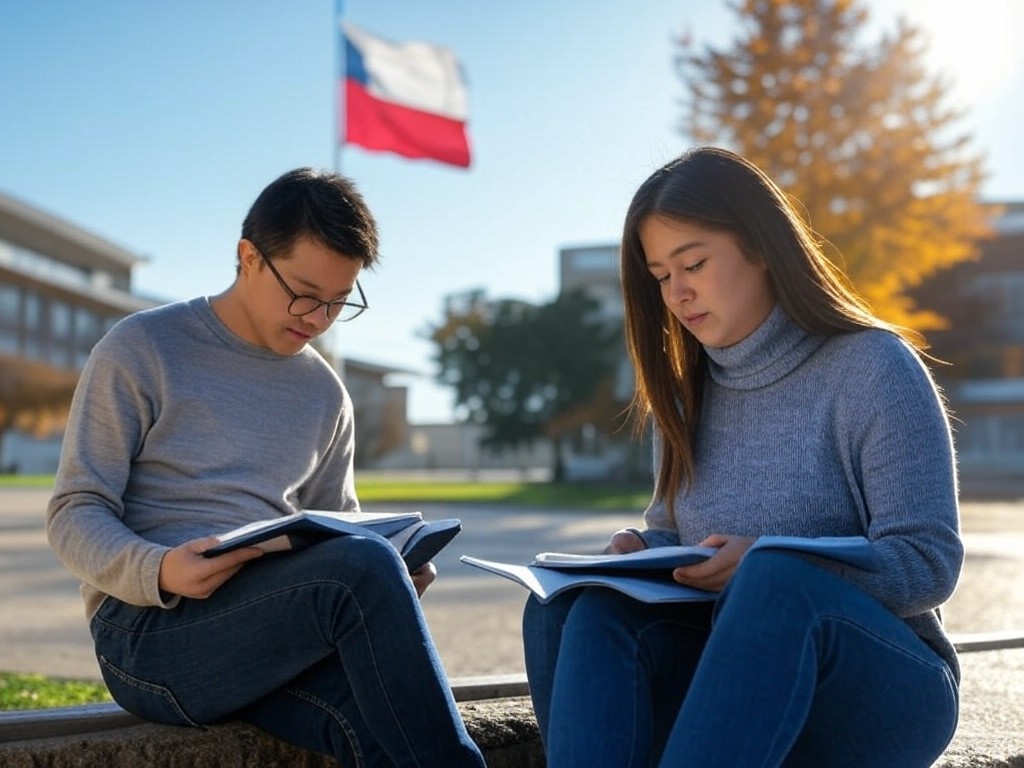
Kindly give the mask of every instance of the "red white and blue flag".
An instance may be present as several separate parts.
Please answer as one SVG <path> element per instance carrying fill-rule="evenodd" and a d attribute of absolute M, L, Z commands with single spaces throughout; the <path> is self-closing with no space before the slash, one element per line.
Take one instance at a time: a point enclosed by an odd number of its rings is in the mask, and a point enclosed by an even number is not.
<path fill-rule="evenodd" d="M 467 91 L 458 60 L 450 49 L 422 42 L 396 44 L 373 36 L 347 23 L 342 23 L 345 72 L 339 87 L 339 108 L 345 112 L 339 124 L 343 131 L 338 142 L 357 145 L 370 150 L 392 152 L 407 158 L 430 159 L 461 167 L 470 166 L 470 151 L 466 125 L 468 117 Z"/>

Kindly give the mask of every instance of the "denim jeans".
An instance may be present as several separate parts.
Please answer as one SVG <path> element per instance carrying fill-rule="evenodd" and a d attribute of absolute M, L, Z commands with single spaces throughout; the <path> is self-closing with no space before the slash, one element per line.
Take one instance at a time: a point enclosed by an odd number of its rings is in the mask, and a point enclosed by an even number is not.
<path fill-rule="evenodd" d="M 549 767 L 626 768 L 770 768 L 775 766 L 833 768 L 928 768 L 953 737 L 958 717 L 958 692 L 955 678 L 943 660 L 902 621 L 864 591 L 793 553 L 764 550 L 749 552 L 716 603 L 643 604 L 606 588 L 577 589 L 543 605 L 531 597 L 525 608 L 523 626 L 526 667 Z"/>
<path fill-rule="evenodd" d="M 378 536 L 344 536 L 296 552 L 265 557 L 250 563 L 207 599 L 182 599 L 174 609 L 132 606 L 108 597 L 90 624 L 103 677 L 115 700 L 126 710 L 146 720 L 179 725 L 204 725 L 227 719 L 245 720 L 285 741 L 335 757 L 343 766 L 484 766 L 483 758 L 465 729 L 404 564 L 392 546 Z"/>

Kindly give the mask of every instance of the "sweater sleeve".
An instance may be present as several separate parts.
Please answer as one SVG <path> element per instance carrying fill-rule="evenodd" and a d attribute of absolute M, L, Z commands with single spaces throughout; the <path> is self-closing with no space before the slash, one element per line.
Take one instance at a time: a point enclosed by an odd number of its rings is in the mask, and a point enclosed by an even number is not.
<path fill-rule="evenodd" d="M 147 341 L 129 322 L 114 327 L 95 347 L 83 371 L 73 397 L 52 498 L 47 509 L 47 534 L 49 543 L 66 567 L 89 586 L 133 605 L 171 607 L 177 600 L 162 595 L 158 587 L 161 562 L 168 548 L 142 538 L 125 525 L 123 498 L 133 458 L 138 452 L 154 414 L 153 388 L 157 377 L 151 366 L 147 368 L 147 356 L 132 353 Z"/>
<path fill-rule="evenodd" d="M 662 546 L 678 545 L 680 541 L 677 527 L 668 510 L 662 498 L 654 497 L 644 514 L 645 530 L 641 531 L 641 537 L 648 548 Z M 661 437 L 656 430 L 652 440 L 652 474 L 656 479 L 659 470 Z"/>
<path fill-rule="evenodd" d="M 300 492 L 300 505 L 306 509 L 317 509 L 337 511 L 359 511 L 360 507 L 356 492 L 354 477 L 355 428 L 352 400 L 343 386 L 341 408 L 337 416 L 337 424 L 333 438 L 320 463 Z"/>
<path fill-rule="evenodd" d="M 911 616 L 936 608 L 950 597 L 957 583 L 964 555 L 960 536 L 954 451 L 950 428 L 939 394 L 923 363 L 905 343 L 886 334 L 893 342 L 864 369 L 872 372 L 866 377 L 850 376 L 857 388 L 846 393 L 838 428 L 850 486 L 859 489 L 868 536 L 882 562 L 876 573 L 844 568 L 844 576 L 863 588 L 899 616 Z"/>

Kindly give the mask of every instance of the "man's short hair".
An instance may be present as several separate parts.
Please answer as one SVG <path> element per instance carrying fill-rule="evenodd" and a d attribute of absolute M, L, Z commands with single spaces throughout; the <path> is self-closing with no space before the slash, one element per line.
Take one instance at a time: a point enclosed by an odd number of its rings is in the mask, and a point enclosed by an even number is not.
<path fill-rule="evenodd" d="M 346 257 L 360 261 L 363 267 L 372 267 L 378 260 L 378 235 L 376 223 L 367 205 L 351 180 L 335 172 L 305 167 L 287 172 L 268 185 L 255 200 L 243 222 L 241 237 L 253 243 L 268 259 L 287 256 L 299 238 L 310 238 Z"/>

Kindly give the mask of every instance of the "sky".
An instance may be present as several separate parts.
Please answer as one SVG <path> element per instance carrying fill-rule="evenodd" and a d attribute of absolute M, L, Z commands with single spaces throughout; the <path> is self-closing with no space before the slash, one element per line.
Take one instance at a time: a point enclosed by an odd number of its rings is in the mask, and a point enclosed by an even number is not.
<path fill-rule="evenodd" d="M 381 264 L 361 278 L 371 310 L 332 334 L 341 355 L 412 372 L 399 380 L 410 387 L 409 416 L 413 424 L 452 420 L 451 393 L 433 383 L 432 345 L 423 334 L 441 320 L 444 296 L 481 288 L 491 297 L 547 302 L 558 293 L 558 251 L 565 246 L 616 243 L 628 199 L 649 173 L 689 146 L 678 128 L 683 90 L 673 68 L 674 39 L 686 32 L 702 43 L 721 45 L 729 41 L 736 19 L 723 0 L 444 0 L 344 0 L 343 18 L 368 32 L 397 42 L 421 40 L 452 48 L 468 79 L 472 167 L 468 170 L 335 144 L 338 61 L 336 0 L 89 0 L 0 0 L 0 190 L 146 257 L 134 274 L 135 291 L 169 301 L 219 293 L 232 282 L 241 220 L 263 187 L 283 172 L 302 165 L 338 169 L 353 178 L 376 216 L 381 234 Z M 923 29 L 930 39 L 929 68 L 950 78 L 953 99 L 969 111 L 963 123 L 987 159 L 986 200 L 1024 200 L 1024 156 L 1018 139 L 1024 123 L 1024 54 L 1011 38 L 1024 31 L 1024 2 L 1003 0 L 870 0 L 873 29 L 891 29 L 898 12 Z"/>

